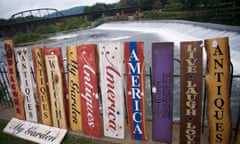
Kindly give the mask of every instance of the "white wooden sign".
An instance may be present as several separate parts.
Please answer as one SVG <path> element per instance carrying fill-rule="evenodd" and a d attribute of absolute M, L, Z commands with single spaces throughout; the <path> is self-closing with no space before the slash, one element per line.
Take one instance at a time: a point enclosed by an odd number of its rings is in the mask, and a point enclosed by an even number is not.
<path fill-rule="evenodd" d="M 123 75 L 123 48 L 120 42 L 104 42 L 106 43 L 101 43 L 99 44 L 99 48 L 100 54 L 99 52 L 100 62 L 101 87 L 103 106 L 103 115 L 104 131 L 104 135 L 106 136 L 123 139 L 124 137 L 124 98 Z"/>
<path fill-rule="evenodd" d="M 37 114 L 36 101 L 34 95 L 33 89 L 32 74 L 31 74 L 29 58 L 28 53 L 28 49 L 26 48 L 20 48 L 22 49 L 17 49 L 17 58 L 18 64 L 17 64 L 20 76 L 20 88 L 22 92 L 23 92 L 25 96 L 24 105 L 25 110 L 26 118 L 27 121 L 36 122 L 38 121 Z"/>
<path fill-rule="evenodd" d="M 17 137 L 34 142 L 44 144 L 60 144 L 64 137 L 67 132 L 67 130 L 48 126 L 46 125 L 39 124 L 21 120 L 14 118 L 11 119 L 11 120 L 3 130 L 4 132 Z"/>

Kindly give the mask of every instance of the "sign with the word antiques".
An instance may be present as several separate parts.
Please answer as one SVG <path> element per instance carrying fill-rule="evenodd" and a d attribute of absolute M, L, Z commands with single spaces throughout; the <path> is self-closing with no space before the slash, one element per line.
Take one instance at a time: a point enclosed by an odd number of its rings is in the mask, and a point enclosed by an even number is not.
<path fill-rule="evenodd" d="M 82 126 L 81 107 L 80 90 L 79 77 L 79 73 L 77 55 L 77 50 L 76 46 L 68 46 L 67 49 L 67 59 L 68 77 L 68 86 L 69 104 L 69 122 L 71 130 L 78 131 L 82 131 Z"/>
<path fill-rule="evenodd" d="M 180 110 L 180 143 L 183 144 L 190 144 L 188 143 L 200 144 L 201 142 L 201 121 L 202 99 L 202 48 L 201 46 L 203 42 L 201 41 L 193 41 L 191 42 L 181 42 L 180 45 L 181 70 L 180 85 L 181 85 Z"/>
<path fill-rule="evenodd" d="M 104 134 L 106 136 L 124 139 L 124 125 L 125 121 L 124 116 L 125 116 L 124 111 L 124 98 L 123 75 L 123 47 L 119 41 L 115 41 L 117 42 L 108 42 L 100 43 L 99 45 L 99 49 L 100 65 L 99 63 L 100 73 L 101 87 L 103 106 L 103 114 Z"/>
<path fill-rule="evenodd" d="M 17 118 L 20 119 L 25 120 L 24 100 L 25 97 L 23 93 L 20 91 L 19 84 L 16 71 L 15 55 L 14 52 L 13 41 L 11 40 L 4 40 L 4 45 L 6 53 L 6 61 L 8 73 L 8 79 L 11 91 L 11 95 L 12 95 L 15 112 Z"/>
<path fill-rule="evenodd" d="M 32 48 L 32 55 L 34 70 L 36 81 L 37 90 L 37 94 L 39 105 L 40 115 L 41 123 L 47 125 L 51 126 L 52 125 L 52 121 L 50 105 L 50 99 L 48 90 L 47 85 L 47 77 L 45 65 L 45 61 L 43 51 L 43 47 L 34 47 L 36 48 Z"/>
<path fill-rule="evenodd" d="M 30 63 L 29 59 L 28 50 L 27 48 L 22 48 L 16 50 L 18 64 L 17 64 L 20 77 L 20 87 L 22 92 L 24 93 L 25 97 L 24 103 L 26 120 L 29 121 L 34 122 L 38 122 L 37 112 L 36 101 L 34 95 L 33 87 L 32 76 L 30 67 Z"/>
<path fill-rule="evenodd" d="M 145 96 L 144 65 L 144 52 L 143 48 L 144 46 L 143 42 L 125 42 L 124 45 L 124 52 L 126 69 L 127 89 L 127 101 L 128 115 L 130 130 L 131 138 L 133 139 L 146 141 L 147 140 L 147 136 L 145 124 L 146 124 L 145 115 L 146 117 L 145 102 L 146 96 Z"/>
<path fill-rule="evenodd" d="M 78 65 L 79 75 L 80 89 L 81 99 L 82 113 L 82 117 L 83 133 L 90 136 L 98 137 L 98 138 L 102 137 L 101 120 L 100 116 L 99 103 L 98 87 L 97 70 L 96 47 L 98 47 L 94 44 L 86 44 L 88 45 L 83 45 L 77 46 Z"/>
<path fill-rule="evenodd" d="M 54 127 L 63 128 L 67 129 L 67 123 L 65 109 L 64 97 L 63 86 L 63 81 L 59 63 L 58 58 L 56 55 L 45 55 L 45 60 L 47 72 L 48 84 L 50 98 L 51 104 L 51 109 L 53 124 Z"/>
<path fill-rule="evenodd" d="M 21 120 L 14 118 L 11 119 L 11 120 L 3 130 L 4 132 L 17 137 L 27 140 L 37 143 L 46 144 L 60 144 L 64 137 L 67 132 L 67 130 L 48 126 L 46 125 L 39 124 Z"/>
<path fill-rule="evenodd" d="M 152 101 L 152 107 L 153 117 L 152 136 L 153 140 L 157 141 L 166 142 L 170 144 L 172 140 L 172 124 L 173 102 L 173 50 L 174 44 L 171 42 L 165 42 L 163 43 L 153 43 L 152 46 Z"/>
<path fill-rule="evenodd" d="M 206 79 L 207 101 L 207 113 L 208 117 L 209 137 L 209 143 L 212 144 L 218 143 L 219 144 L 231 144 L 231 134 L 232 130 L 231 121 L 230 98 L 230 93 L 231 89 L 230 84 L 230 59 L 229 44 L 228 37 L 222 37 L 224 38 L 209 39 L 205 40 L 205 44 L 207 55 L 207 66 Z"/>

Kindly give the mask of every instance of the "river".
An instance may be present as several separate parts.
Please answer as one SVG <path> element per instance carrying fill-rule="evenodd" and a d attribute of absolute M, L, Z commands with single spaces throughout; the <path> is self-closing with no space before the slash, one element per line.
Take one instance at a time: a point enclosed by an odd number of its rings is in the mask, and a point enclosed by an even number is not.
<path fill-rule="evenodd" d="M 66 47 L 70 45 L 78 45 L 90 43 L 96 43 L 106 41 L 114 41 L 118 40 L 122 42 L 129 41 L 144 41 L 145 53 L 146 74 L 149 74 L 149 69 L 151 66 L 151 46 L 152 42 L 174 42 L 174 58 L 180 59 L 179 51 L 179 46 L 181 41 L 187 41 L 202 40 L 210 38 L 225 37 L 225 36 L 229 37 L 229 42 L 230 48 L 231 58 L 234 68 L 234 75 L 240 75 L 240 60 L 239 62 L 240 52 L 239 50 L 240 46 L 240 27 L 205 23 L 194 22 L 173 20 L 171 21 L 148 21 L 114 22 L 106 23 L 99 26 L 95 28 L 83 30 L 68 32 L 65 33 L 61 32 L 54 35 L 45 40 L 37 42 L 33 44 L 22 47 L 28 47 L 29 49 L 33 47 L 43 45 L 47 47 L 61 47 L 63 51 L 64 57 L 66 57 Z M 235 128 L 235 124 L 236 125 L 240 107 L 240 100 L 238 96 L 240 92 L 240 78 L 234 78 L 233 83 L 231 100 L 232 114 L 232 121 Z M 179 86 L 180 81 L 178 77 L 174 77 L 174 113 L 173 122 L 179 122 L 180 84 Z M 151 102 L 150 81 L 149 77 L 146 77 L 147 103 L 147 118 L 151 120 Z M 1 38 L 0 43 L 0 59 L 2 62 L 5 58 L 4 57 L 3 41 Z M 179 63 L 175 62 L 174 65 L 174 74 L 178 75 L 180 72 Z M 206 55 L 204 51 L 204 64 L 206 61 Z"/>

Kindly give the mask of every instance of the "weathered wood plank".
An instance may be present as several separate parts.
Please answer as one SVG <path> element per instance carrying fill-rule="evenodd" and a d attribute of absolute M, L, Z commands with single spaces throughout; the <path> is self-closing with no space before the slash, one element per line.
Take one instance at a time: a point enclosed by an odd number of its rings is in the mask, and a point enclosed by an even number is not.
<path fill-rule="evenodd" d="M 67 129 L 67 124 L 65 110 L 64 96 L 63 87 L 63 82 L 62 75 L 59 64 L 58 57 L 55 55 L 45 55 L 46 71 L 47 71 L 48 85 L 51 102 L 51 109 L 53 124 L 54 127 L 63 128 Z"/>
<path fill-rule="evenodd" d="M 77 56 L 77 47 L 75 46 L 68 46 L 67 49 L 67 59 L 68 77 L 68 87 L 69 105 L 69 121 L 71 130 L 78 131 L 82 131 L 82 120 L 81 101 L 80 92 L 79 73 Z"/>
<path fill-rule="evenodd" d="M 231 121 L 230 98 L 230 90 L 231 92 L 230 85 L 230 53 L 228 37 L 221 38 L 205 39 L 205 46 L 207 54 L 207 67 L 206 78 L 207 100 L 207 113 L 208 117 L 209 137 L 209 143 L 212 144 L 218 143 L 221 144 L 231 144 L 231 135 L 232 131 Z"/>
<path fill-rule="evenodd" d="M 145 103 L 146 96 L 145 94 L 145 90 L 144 63 L 144 53 L 143 46 L 144 48 L 143 42 L 125 42 L 124 45 L 124 53 L 126 69 L 127 89 L 127 101 L 128 115 L 130 130 L 131 138 L 133 139 L 146 141 L 147 140 L 147 136 L 145 124 L 146 123 L 145 116 L 146 116 Z"/>
<path fill-rule="evenodd" d="M 164 42 L 160 43 L 153 43 L 152 46 L 152 105 L 153 119 L 152 136 L 153 140 L 157 141 L 166 142 L 170 144 L 172 140 L 172 125 L 173 103 L 173 50 L 174 44 L 171 42 Z"/>
<path fill-rule="evenodd" d="M 21 90 L 25 96 L 24 104 L 26 120 L 29 121 L 34 122 L 38 122 L 38 118 L 37 113 L 38 115 L 36 104 L 36 100 L 34 95 L 32 77 L 30 76 L 32 76 L 30 67 L 30 63 L 29 59 L 28 50 L 27 48 L 20 48 L 16 50 L 18 64 L 17 64 L 20 77 L 20 86 Z"/>
<path fill-rule="evenodd" d="M 84 134 L 91 136 L 98 137 L 98 138 L 102 137 L 101 120 L 100 115 L 99 104 L 98 83 L 97 72 L 96 45 L 94 44 L 87 44 L 89 45 L 85 45 L 77 46 L 78 64 L 79 74 L 80 90 L 81 98 L 82 114 L 83 130 Z"/>
<path fill-rule="evenodd" d="M 18 119 L 25 120 L 24 102 L 24 94 L 20 91 L 19 84 L 16 71 L 15 56 L 14 52 L 13 41 L 11 40 L 4 40 L 4 45 L 6 53 L 6 61 L 8 72 L 8 78 L 11 91 L 11 93 L 13 100 L 14 108 L 16 116 Z"/>
<path fill-rule="evenodd" d="M 123 75 L 123 47 L 120 42 L 116 41 L 117 42 L 105 42 L 99 43 L 99 53 L 100 63 L 99 65 L 100 71 L 101 89 L 103 105 L 103 117 L 104 131 L 104 135 L 110 137 L 124 139 L 124 121 L 125 123 L 124 114 L 124 98 Z"/>

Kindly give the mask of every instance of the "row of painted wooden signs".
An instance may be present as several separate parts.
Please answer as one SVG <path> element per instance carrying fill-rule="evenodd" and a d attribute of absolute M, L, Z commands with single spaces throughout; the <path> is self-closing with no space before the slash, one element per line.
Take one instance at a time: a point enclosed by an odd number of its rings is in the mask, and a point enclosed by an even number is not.
<path fill-rule="evenodd" d="M 91 44 L 76 46 L 67 46 L 68 88 L 66 83 L 64 71 L 63 58 L 61 48 L 43 48 L 45 47 L 32 48 L 32 56 L 37 88 L 37 97 L 39 104 L 41 123 L 65 129 L 69 128 L 75 131 L 82 131 L 87 135 L 98 137 L 102 137 L 102 122 L 105 136 L 123 139 L 125 130 L 124 88 L 126 91 L 126 96 L 128 123 L 130 128 L 131 138 L 138 140 L 147 140 L 145 121 L 145 97 L 146 99 L 144 78 L 144 46 L 143 42 L 104 42 L 97 45 Z M 205 44 L 208 58 L 206 79 L 208 100 L 208 116 L 210 132 L 210 143 L 220 142 L 221 143 L 228 143 L 231 135 L 230 113 L 229 100 L 229 69 L 230 61 L 228 45 L 228 38 L 206 39 Z M 195 41 L 193 42 L 181 42 L 181 118 L 180 127 L 181 143 L 200 143 L 200 138 L 202 99 L 202 41 Z M 152 43 L 152 105 L 153 113 L 152 136 L 153 140 L 171 143 L 172 131 L 173 91 L 173 49 L 174 45 L 172 42 Z M 37 111 L 31 79 L 30 68 L 27 49 L 17 49 L 16 51 L 21 84 L 19 89 L 15 68 L 14 50 L 11 40 L 5 40 L 5 44 L 10 86 L 11 86 L 17 118 L 24 119 L 28 121 L 38 122 Z M 103 109 L 103 122 L 100 116 L 99 103 L 100 98 L 102 99 Z M 124 69 L 126 74 L 126 84 L 124 80 Z"/>

